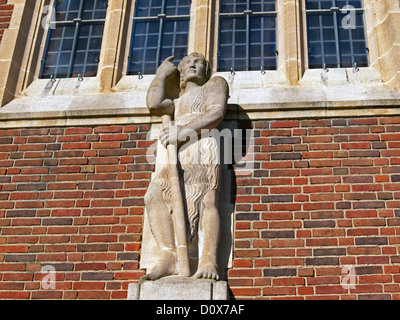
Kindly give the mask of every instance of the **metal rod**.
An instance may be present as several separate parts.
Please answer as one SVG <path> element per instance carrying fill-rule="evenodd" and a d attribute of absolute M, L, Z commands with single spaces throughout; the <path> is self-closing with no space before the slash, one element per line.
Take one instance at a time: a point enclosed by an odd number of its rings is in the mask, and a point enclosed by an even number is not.
<path fill-rule="evenodd" d="M 47 35 L 45 47 L 44 52 L 47 53 L 49 49 L 51 39 L 53 31 L 53 29 L 49 29 L 49 31 Z M 43 57 L 40 69 L 40 74 L 42 77 L 45 69 L 46 63 L 46 61 Z"/>
<path fill-rule="evenodd" d="M 156 67 L 158 67 L 160 63 L 161 59 L 161 50 L 162 38 L 164 22 L 165 12 L 165 0 L 163 0 L 162 3 L 161 14 L 158 15 L 157 18 L 160 19 L 159 31 L 157 45 L 156 63 Z"/>
<path fill-rule="evenodd" d="M 251 12 L 250 7 L 250 0 L 247 0 L 246 5 L 246 9 L 243 13 L 245 14 L 246 18 L 246 69 L 247 71 L 250 70 L 250 16 Z"/>
<path fill-rule="evenodd" d="M 57 26 L 70 25 L 71 25 L 75 24 L 78 20 L 81 24 L 90 23 L 104 23 L 105 21 L 105 19 L 95 19 L 91 20 L 73 19 L 75 20 L 65 21 L 57 21 L 53 23 Z"/>
<path fill-rule="evenodd" d="M 84 1 L 81 0 L 77 19 L 73 19 L 75 20 L 75 30 L 74 34 L 73 43 L 71 51 L 71 55 L 69 64 L 67 77 L 71 77 L 73 70 L 74 62 L 76 55 L 76 51 L 77 45 L 79 38 L 79 33 L 80 25 L 83 9 L 83 7 Z"/>
<path fill-rule="evenodd" d="M 317 13 L 315 14 L 322 13 L 329 13 L 337 11 L 337 7 L 333 7 L 329 9 L 308 9 L 307 8 L 306 13 Z M 362 8 L 350 8 L 345 10 L 346 11 L 354 11 L 358 13 L 358 12 L 362 12 L 366 11 Z M 340 12 L 343 9 L 339 9 Z"/>
<path fill-rule="evenodd" d="M 58 69 L 60 65 L 60 59 L 61 55 L 59 54 L 57 54 L 57 61 L 55 65 L 55 69 L 54 72 L 55 76 L 57 76 Z M 61 38 L 63 39 L 65 36 L 65 32 L 66 28 L 64 28 L 63 27 L 62 32 Z M 61 44 L 60 42 L 59 49 L 61 49 Z"/>
<path fill-rule="evenodd" d="M 249 70 L 250 66 L 250 16 L 248 15 L 246 15 L 246 70 Z"/>
<path fill-rule="evenodd" d="M 339 33 L 337 19 L 337 13 L 335 12 L 333 12 L 333 19 L 334 29 L 335 41 L 336 57 L 337 67 L 340 68 L 341 66 L 340 50 L 339 39 Z"/>
<path fill-rule="evenodd" d="M 74 61 L 76 56 L 76 51 L 79 34 L 80 24 L 79 22 L 76 22 L 74 35 L 72 48 L 71 51 L 71 55 L 68 70 L 67 77 L 71 77 L 73 70 Z"/>
<path fill-rule="evenodd" d="M 235 49 L 235 45 L 232 45 L 231 49 L 232 57 L 232 61 L 231 74 L 234 66 L 236 55 Z M 236 30 L 236 19 L 233 19 L 233 26 L 232 30 Z M 232 39 L 231 43 L 234 44 L 235 34 L 236 33 L 232 32 Z"/>
<path fill-rule="evenodd" d="M 352 63 L 353 65 L 356 64 L 354 50 L 354 45 L 352 31 L 351 31 L 352 29 L 350 28 L 346 31 L 348 31 L 349 37 L 350 50 L 351 54 Z"/>
<path fill-rule="evenodd" d="M 181 19 L 186 19 L 190 18 L 190 15 L 178 15 L 174 16 L 160 15 L 156 15 L 158 16 L 140 17 L 134 17 L 134 21 L 156 21 L 162 18 L 166 20 L 172 19 L 176 20 Z"/>
<path fill-rule="evenodd" d="M 265 74 L 264 65 L 265 61 L 264 60 L 265 53 L 264 52 L 264 45 L 259 46 L 261 47 L 261 53 L 260 59 L 261 69 L 261 74 Z M 264 26 L 265 19 L 261 18 L 261 30 L 264 30 L 265 24 Z M 264 32 L 261 32 L 261 43 L 264 44 Z"/>
<path fill-rule="evenodd" d="M 164 21 L 161 17 L 159 28 L 159 34 L 157 46 L 156 63 L 156 67 L 158 67 L 160 63 L 161 59 L 161 49 L 162 37 L 164 22 Z"/>
<path fill-rule="evenodd" d="M 321 50 L 322 64 L 325 65 L 326 65 L 325 56 L 325 49 L 323 43 L 324 45 L 324 41 L 323 30 L 322 28 L 319 28 L 320 34 L 321 43 L 320 47 L 321 45 Z M 322 27 L 322 16 L 319 16 L 319 22 Z"/>
<path fill-rule="evenodd" d="M 219 13 L 219 16 L 224 17 L 238 17 L 250 14 L 250 12 L 248 12 L 244 11 L 245 12 L 222 13 Z M 273 16 L 277 15 L 277 11 L 259 12 L 253 12 L 252 10 L 251 15 L 260 16 Z"/>

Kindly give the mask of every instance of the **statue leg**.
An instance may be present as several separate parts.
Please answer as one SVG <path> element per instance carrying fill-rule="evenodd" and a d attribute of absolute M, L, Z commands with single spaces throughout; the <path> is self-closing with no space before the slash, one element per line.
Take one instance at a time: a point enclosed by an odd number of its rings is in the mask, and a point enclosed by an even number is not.
<path fill-rule="evenodd" d="M 161 252 L 156 264 L 149 273 L 144 276 L 146 279 L 155 280 L 165 276 L 177 274 L 175 238 L 172 217 L 167 206 L 164 202 L 161 191 L 157 184 L 151 183 L 145 196 L 145 204 L 151 231 Z"/>
<path fill-rule="evenodd" d="M 220 221 L 218 209 L 218 190 L 211 190 L 206 193 L 203 199 L 204 210 L 203 210 L 200 222 L 200 226 L 204 232 L 204 245 L 202 255 L 200 259 L 197 271 L 195 275 L 196 278 L 212 279 L 219 280 L 217 258 L 218 248 L 220 237 Z"/>

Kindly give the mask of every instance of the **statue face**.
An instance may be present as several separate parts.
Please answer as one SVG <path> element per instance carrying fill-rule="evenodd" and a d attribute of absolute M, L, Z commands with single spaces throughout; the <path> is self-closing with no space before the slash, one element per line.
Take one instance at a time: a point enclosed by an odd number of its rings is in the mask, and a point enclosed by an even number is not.
<path fill-rule="evenodd" d="M 182 60 L 181 75 L 185 82 L 192 81 L 192 82 L 201 83 L 205 81 L 206 77 L 206 63 L 202 57 L 198 57 L 189 55 L 190 56 L 185 57 L 183 61 Z"/>

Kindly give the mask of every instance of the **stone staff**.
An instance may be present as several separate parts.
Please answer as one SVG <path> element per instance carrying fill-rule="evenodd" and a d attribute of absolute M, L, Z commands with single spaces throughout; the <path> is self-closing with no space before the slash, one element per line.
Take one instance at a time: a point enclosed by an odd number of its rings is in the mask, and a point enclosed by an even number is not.
<path fill-rule="evenodd" d="M 185 215 L 183 199 L 180 184 L 177 163 L 177 143 L 171 143 L 167 145 L 168 161 L 167 163 L 168 167 L 168 173 L 171 189 L 171 193 L 173 206 L 172 211 L 172 215 L 176 241 L 177 245 L 177 258 L 179 275 L 186 277 L 190 276 L 189 256 L 188 255 L 186 225 Z M 162 115 L 162 124 L 165 129 L 170 125 L 171 119 L 170 115 Z"/>

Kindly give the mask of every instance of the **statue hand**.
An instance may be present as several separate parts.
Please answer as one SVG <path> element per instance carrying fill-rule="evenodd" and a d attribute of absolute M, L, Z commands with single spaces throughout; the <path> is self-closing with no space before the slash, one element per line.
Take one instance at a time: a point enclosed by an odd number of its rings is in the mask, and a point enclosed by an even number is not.
<path fill-rule="evenodd" d="M 167 127 L 162 129 L 159 136 L 160 141 L 163 145 L 165 148 L 170 144 L 174 144 L 178 146 L 182 143 L 177 139 L 179 139 L 180 127 L 174 125 L 170 125 Z"/>
<path fill-rule="evenodd" d="M 168 127 L 162 129 L 159 136 L 160 142 L 167 148 L 168 144 L 172 144 L 176 145 L 178 149 L 184 144 L 188 141 L 193 138 L 197 138 L 197 132 L 193 129 L 182 126 L 169 125 Z"/>
<path fill-rule="evenodd" d="M 167 78 L 168 77 L 172 75 L 176 72 L 178 71 L 176 66 L 173 64 L 174 56 L 170 56 L 162 62 L 162 64 L 158 67 L 157 72 L 157 74 L 163 76 Z"/>

